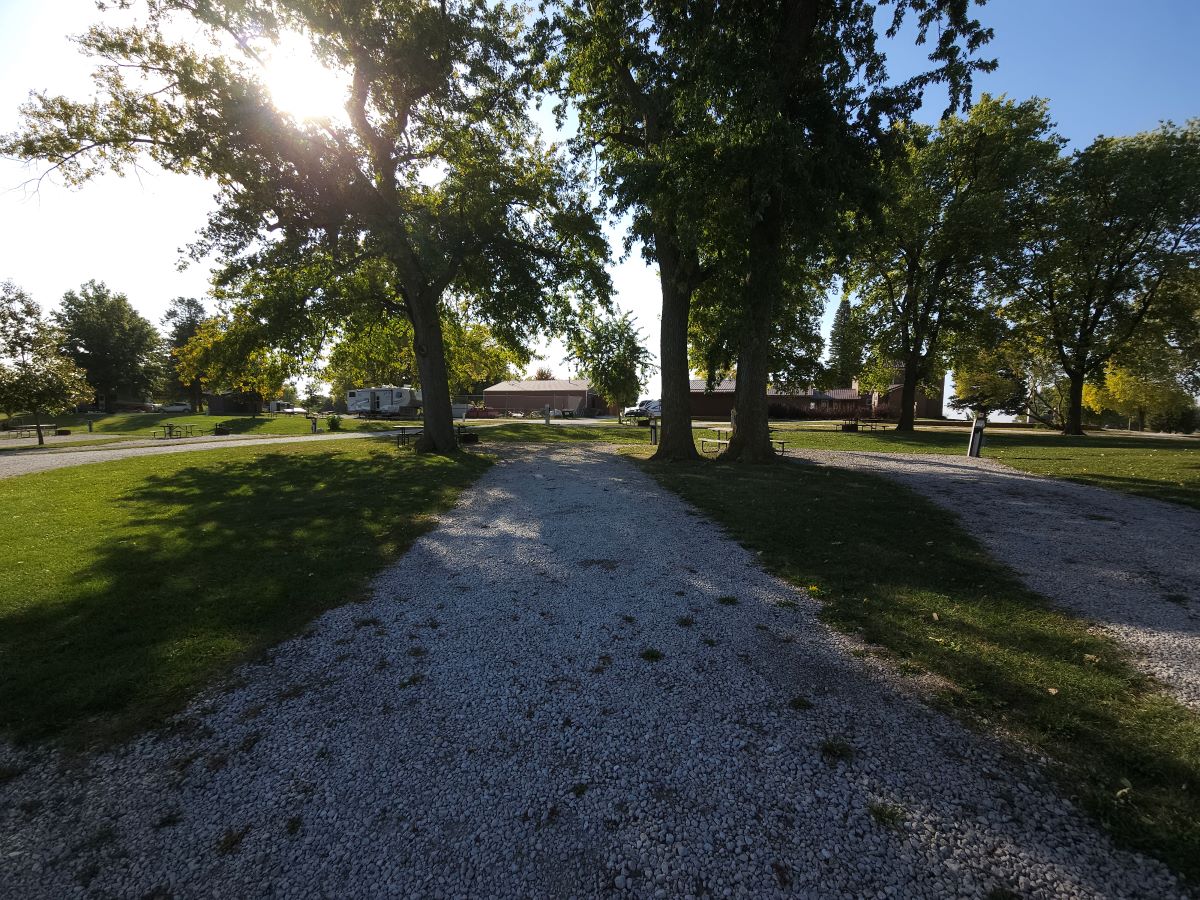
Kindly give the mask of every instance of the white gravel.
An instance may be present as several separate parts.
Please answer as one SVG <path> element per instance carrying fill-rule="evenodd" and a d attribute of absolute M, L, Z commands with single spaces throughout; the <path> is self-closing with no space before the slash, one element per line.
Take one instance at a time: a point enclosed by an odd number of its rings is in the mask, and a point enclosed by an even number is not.
<path fill-rule="evenodd" d="M 1024 897 L 1175 897 L 1182 889 L 1160 864 L 1113 848 L 1031 765 L 932 710 L 815 619 L 816 604 L 763 572 L 750 554 L 612 452 L 564 445 L 511 456 L 491 470 L 451 513 L 379 579 L 373 600 L 328 612 L 306 635 L 279 646 L 265 663 L 243 669 L 238 685 L 200 699 L 175 729 L 101 755 L 76 760 L 0 750 L 0 762 L 29 768 L 0 788 L 0 891 L 7 897 L 768 897 L 980 897 L 1004 887 Z M 657 663 L 640 657 L 650 647 L 663 654 Z"/>
<path fill-rule="evenodd" d="M 254 438 L 236 436 L 184 438 L 170 441 L 153 441 L 121 442 L 121 446 L 96 445 L 87 449 L 66 450 L 52 449 L 37 451 L 14 451 L 0 452 L 0 478 L 4 478 L 78 465 L 99 463 L 129 457 L 220 449 L 234 447 L 379 437 L 379 432 L 341 432 L 313 435 Z"/>
<path fill-rule="evenodd" d="M 965 528 L 997 558 L 1016 571 L 1029 587 L 1079 616 L 1095 622 L 1132 649 L 1144 670 L 1158 678 L 1180 701 L 1200 710 L 1200 510 L 1098 488 L 1022 473 L 987 458 L 829 451 L 800 451 L 795 455 L 805 461 L 866 471 L 892 478 L 956 514 Z"/>

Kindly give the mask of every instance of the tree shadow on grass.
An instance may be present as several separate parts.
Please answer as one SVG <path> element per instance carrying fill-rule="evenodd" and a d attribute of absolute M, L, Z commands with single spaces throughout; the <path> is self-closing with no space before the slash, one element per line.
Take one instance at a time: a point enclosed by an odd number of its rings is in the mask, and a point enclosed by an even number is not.
<path fill-rule="evenodd" d="M 653 475 L 725 526 L 733 538 L 757 550 L 766 566 L 823 601 L 822 619 L 886 650 L 891 656 L 947 679 L 954 687 L 943 695 L 946 702 L 1029 742 L 1058 761 L 1061 780 L 1124 844 L 1156 855 L 1192 879 L 1200 878 L 1200 719 L 1132 668 L 1126 652 L 1082 621 L 1052 609 L 958 527 L 953 516 L 900 485 L 868 474 L 817 466 L 739 466 L 705 463 L 684 467 L 647 466 Z"/>
<path fill-rule="evenodd" d="M 72 594 L 21 607 L 0 619 L 0 724 L 24 739 L 58 734 L 74 742 L 117 737 L 158 720 L 181 705 L 205 681 L 296 632 L 320 612 L 360 596 L 366 580 L 429 526 L 429 514 L 446 507 L 488 464 L 480 458 L 421 457 L 372 448 L 368 452 L 273 453 L 197 466 L 139 480 L 116 500 L 125 514 L 102 546 L 71 575 Z"/>

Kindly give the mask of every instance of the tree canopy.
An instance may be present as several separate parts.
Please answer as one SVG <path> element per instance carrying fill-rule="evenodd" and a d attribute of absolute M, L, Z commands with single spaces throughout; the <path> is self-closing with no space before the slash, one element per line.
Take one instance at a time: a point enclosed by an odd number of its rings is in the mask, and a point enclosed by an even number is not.
<path fill-rule="evenodd" d="M 601 183 L 618 210 L 632 213 L 632 235 L 659 266 L 662 295 L 663 438 L 657 455 L 665 459 L 695 456 L 688 424 L 687 340 L 691 302 L 701 285 L 723 267 L 739 290 L 719 292 L 730 307 L 721 331 L 736 327 L 738 424 L 728 454 L 753 460 L 771 456 L 766 419 L 766 393 L 779 314 L 794 315 L 787 307 L 789 269 L 814 265 L 832 253 L 842 211 L 869 201 L 874 188 L 873 165 L 888 140 L 888 123 L 908 118 L 920 102 L 922 88 L 935 81 L 949 81 L 952 106 L 965 104 L 972 72 L 993 66 L 972 56 L 990 37 L 962 0 L 897 0 L 888 33 L 894 36 L 909 13 L 914 15 L 919 42 L 930 40 L 930 70 L 902 83 L 889 83 L 872 4 L 787 0 L 763 4 L 677 4 L 620 0 L 562 0 L 549 20 L 558 36 L 552 68 L 579 109 L 579 147 L 598 152 Z"/>
<path fill-rule="evenodd" d="M 572 334 L 569 345 L 570 358 L 579 373 L 589 381 L 590 388 L 595 391 L 609 403 L 623 408 L 637 401 L 653 367 L 651 355 L 643 345 L 640 333 L 629 312 L 607 316 L 585 315 L 578 330 Z"/>
<path fill-rule="evenodd" d="M 335 399 L 345 396 L 346 391 L 362 387 L 388 384 L 421 386 L 412 346 L 412 326 L 402 318 L 347 323 L 332 345 L 320 377 L 331 384 Z M 479 395 L 486 387 L 517 376 L 528 362 L 528 355 L 511 350 L 496 339 L 487 325 L 463 319 L 463 315 L 451 315 L 445 321 L 446 352 L 449 388 L 453 395 Z"/>
<path fill-rule="evenodd" d="M 1200 119 L 1183 126 L 1165 125 L 1154 131 L 1121 138 L 1101 137 L 1052 168 L 1041 188 L 1011 220 L 1020 231 L 1021 253 L 1000 271 L 999 288 L 1007 315 L 1018 324 L 1024 339 L 1036 352 L 1055 360 L 1070 384 L 1064 430 L 1070 434 L 1082 434 L 1083 391 L 1087 379 L 1100 379 L 1108 362 L 1141 333 L 1155 317 L 1171 319 L 1170 308 L 1188 302 L 1200 263 Z"/>
<path fill-rule="evenodd" d="M 162 321 L 167 330 L 166 339 L 167 354 L 164 366 L 166 374 L 164 390 L 169 399 L 186 394 L 189 398 L 194 411 L 200 410 L 202 403 L 202 378 L 196 377 L 184 380 L 179 371 L 178 350 L 186 345 L 197 332 L 208 316 L 203 302 L 195 298 L 177 297 L 171 300 Z"/>
<path fill-rule="evenodd" d="M 851 287 L 861 296 L 871 337 L 871 351 L 880 362 L 900 365 L 902 389 L 898 429 L 913 430 L 916 391 L 920 382 L 945 370 L 954 340 L 979 327 L 987 293 L 979 288 L 986 275 L 1020 249 L 1013 229 L 1008 226 L 1015 199 L 1035 192 L 1041 175 L 1058 157 L 1060 140 L 1051 133 L 1046 105 L 1037 99 L 1019 103 L 984 95 L 965 117 L 948 116 L 935 128 L 909 124 L 898 128 L 905 152 L 887 168 L 889 192 L 877 215 L 863 220 L 849 266 Z"/>
<path fill-rule="evenodd" d="M 136 404 L 150 397 L 161 376 L 161 338 L 152 324 L 134 309 L 125 295 L 111 291 L 105 284 L 93 280 L 86 283 L 77 291 L 68 291 L 63 297 L 58 311 L 53 314 L 53 320 L 60 330 L 65 352 L 86 374 L 96 401 L 112 412 L 121 396 Z"/>
<path fill-rule="evenodd" d="M 1110 364 L 1100 384 L 1085 383 L 1083 402 L 1086 408 L 1098 414 L 1108 410 L 1137 421 L 1137 430 L 1146 430 L 1147 424 L 1165 431 L 1192 431 L 1196 424 L 1196 402 L 1194 396 L 1182 387 L 1176 379 L 1165 373 L 1142 374 Z"/>
<path fill-rule="evenodd" d="M 831 328 L 829 344 L 829 358 L 822 376 L 823 383 L 830 388 L 849 388 L 862 372 L 865 353 L 865 338 L 862 332 L 860 317 L 855 315 L 848 292 L 844 293 L 839 303 Z"/>
<path fill-rule="evenodd" d="M 124 28 L 96 26 L 80 40 L 83 48 L 103 61 L 96 78 L 99 94 L 91 103 L 38 95 L 24 109 L 23 130 L 0 141 L 0 152 L 45 162 L 72 183 L 108 168 L 123 171 L 145 155 L 169 170 L 205 174 L 218 184 L 217 206 L 194 251 L 219 253 L 228 263 L 223 280 L 273 333 L 293 338 L 301 327 L 329 332 L 340 322 L 350 298 L 383 316 L 405 316 L 413 327 L 414 351 L 426 400 L 422 447 L 446 450 L 454 446 L 442 324 L 443 300 L 451 294 L 469 303 L 474 315 L 514 345 L 545 326 L 580 296 L 607 298 L 606 244 L 600 236 L 589 200 L 556 150 L 541 144 L 529 114 L 533 82 L 520 11 L 502 3 L 468 0 L 435 4 L 411 0 L 331 5 L 292 0 L 210 0 L 197 4 L 148 0 L 144 23 Z M 346 86 L 345 118 L 298 121 L 275 107 L 260 77 L 259 54 L 284 36 L 299 36 Z M 255 274 L 304 269 L 314 256 L 320 260 L 302 295 L 277 286 L 274 297 L 254 294 Z M 210 43 L 172 41 L 171 22 L 181 15 L 202 27 Z M 369 267 L 373 293 L 340 290 L 337 279 L 354 277 Z"/>
<path fill-rule="evenodd" d="M 42 317 L 40 309 L 30 296 L 10 281 L 0 283 L 0 407 L 11 416 L 18 412 L 30 412 L 39 426 L 42 414 L 63 412 L 90 396 L 91 390 L 84 372 L 61 351 L 62 335 Z M 39 445 L 45 444 L 40 426 L 36 431 Z"/>

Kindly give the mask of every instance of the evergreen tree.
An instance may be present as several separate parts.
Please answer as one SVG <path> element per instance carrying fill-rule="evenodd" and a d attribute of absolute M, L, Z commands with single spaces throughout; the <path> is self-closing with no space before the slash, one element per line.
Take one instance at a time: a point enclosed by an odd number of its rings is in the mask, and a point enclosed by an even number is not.
<path fill-rule="evenodd" d="M 864 355 L 864 343 L 861 332 L 854 319 L 849 297 L 844 294 L 834 318 L 830 338 L 830 356 L 825 375 L 825 385 L 830 388 L 848 388 L 862 371 Z"/>

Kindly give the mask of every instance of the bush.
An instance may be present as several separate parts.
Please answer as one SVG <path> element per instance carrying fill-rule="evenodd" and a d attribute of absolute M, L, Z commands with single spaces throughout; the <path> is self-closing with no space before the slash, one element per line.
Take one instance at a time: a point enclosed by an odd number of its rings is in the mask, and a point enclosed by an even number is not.
<path fill-rule="evenodd" d="M 330 431 L 341 431 L 341 417 L 338 415 L 330 415 L 327 420 L 327 426 Z"/>

